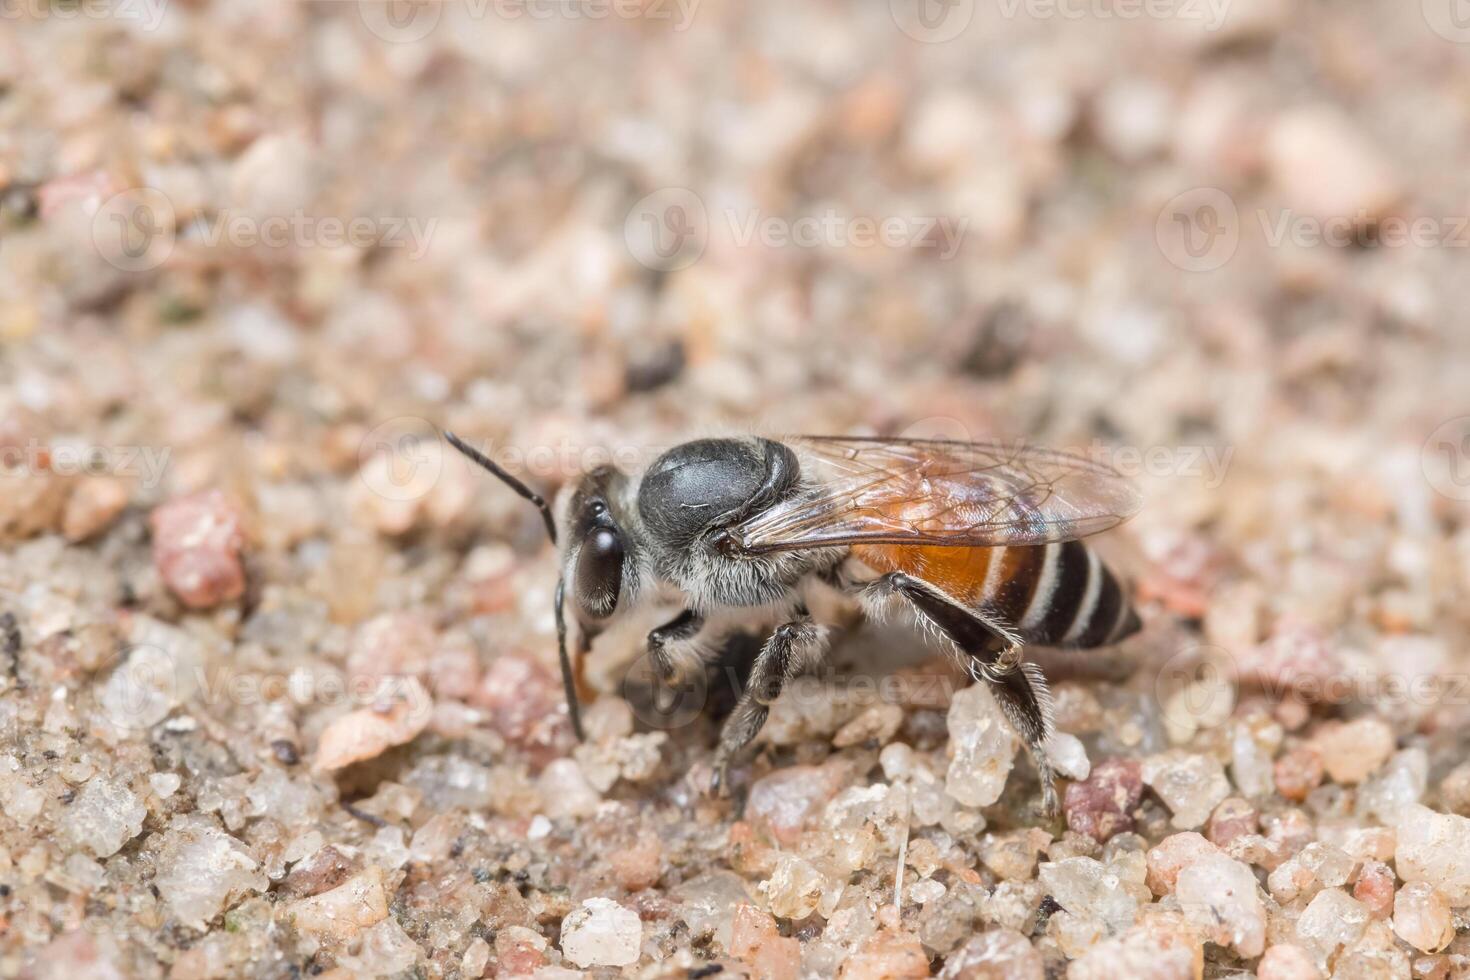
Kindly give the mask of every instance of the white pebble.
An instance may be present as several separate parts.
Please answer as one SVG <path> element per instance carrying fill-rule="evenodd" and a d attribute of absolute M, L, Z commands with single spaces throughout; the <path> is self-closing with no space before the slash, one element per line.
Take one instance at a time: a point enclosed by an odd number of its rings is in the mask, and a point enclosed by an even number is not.
<path fill-rule="evenodd" d="M 162 799 L 166 799 L 179 789 L 182 782 L 181 777 L 174 773 L 154 773 L 149 776 L 149 783 L 154 792 Z"/>
<path fill-rule="evenodd" d="M 1450 905 L 1445 896 L 1432 886 L 1422 882 L 1409 882 L 1395 896 L 1393 908 L 1393 930 L 1404 941 L 1425 952 L 1435 952 L 1447 946 L 1456 936 Z"/>
<path fill-rule="evenodd" d="M 123 845 L 141 832 L 147 811 L 128 787 L 103 776 L 95 776 L 87 782 L 68 811 L 62 825 L 63 833 L 75 846 L 88 848 L 97 858 L 105 858 L 117 852 Z"/>
<path fill-rule="evenodd" d="M 1173 826 L 1183 831 L 1203 826 L 1216 805 L 1230 794 L 1230 785 L 1219 761 L 1212 757 L 1180 751 L 1171 751 L 1146 759 L 1142 767 L 1142 778 L 1166 804 L 1173 814 Z"/>
<path fill-rule="evenodd" d="M 1251 958 L 1262 954 L 1266 937 L 1267 919 L 1265 908 L 1259 896 L 1257 881 L 1249 866 L 1222 854 L 1206 856 L 1183 869 L 1177 879 L 1176 894 L 1187 919 L 1198 928 L 1207 939 L 1220 945 L 1231 945 L 1242 957 Z"/>
<path fill-rule="evenodd" d="M 1013 735 L 987 687 L 982 684 L 975 684 L 958 692 L 953 698 L 948 716 L 950 761 L 945 788 L 949 795 L 966 806 L 982 807 L 994 804 L 1000 797 L 1013 764 L 1017 746 Z"/>
<path fill-rule="evenodd" d="M 642 937 L 642 924 L 636 913 L 607 898 L 588 898 L 564 918 L 562 926 L 561 948 L 567 958 L 581 969 L 596 966 L 627 966 L 638 962 Z"/>
<path fill-rule="evenodd" d="M 1053 733 L 1045 745 L 1045 751 L 1048 759 L 1057 772 L 1066 777 L 1078 781 L 1087 779 L 1090 775 L 1091 765 L 1085 749 L 1080 740 L 1072 734 L 1058 731 Z"/>
<path fill-rule="evenodd" d="M 1395 864 L 1399 877 L 1406 881 L 1425 881 L 1441 891 L 1455 908 L 1470 905 L 1470 818 L 1449 814 L 1441 814 L 1418 804 L 1411 804 L 1400 809 L 1397 825 L 1397 846 L 1395 854 Z"/>

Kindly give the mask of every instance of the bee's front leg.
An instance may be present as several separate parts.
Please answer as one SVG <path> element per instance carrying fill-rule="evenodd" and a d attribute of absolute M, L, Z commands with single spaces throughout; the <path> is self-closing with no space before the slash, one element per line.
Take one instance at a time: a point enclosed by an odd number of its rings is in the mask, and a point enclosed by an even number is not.
<path fill-rule="evenodd" d="M 796 618 L 776 628 L 757 655 L 752 667 L 747 687 L 723 726 L 713 765 L 712 792 L 718 793 L 727 788 L 727 771 L 732 757 L 752 740 L 764 725 L 769 712 L 769 705 L 774 702 L 789 679 L 827 643 L 826 630 L 814 622 L 804 609 L 799 609 Z"/>
<path fill-rule="evenodd" d="M 685 609 L 671 620 L 648 632 L 646 641 L 652 667 L 660 680 L 667 684 L 675 680 L 678 673 L 676 663 L 679 658 L 672 651 L 671 646 L 695 637 L 705 624 L 704 617 L 690 609 Z"/>

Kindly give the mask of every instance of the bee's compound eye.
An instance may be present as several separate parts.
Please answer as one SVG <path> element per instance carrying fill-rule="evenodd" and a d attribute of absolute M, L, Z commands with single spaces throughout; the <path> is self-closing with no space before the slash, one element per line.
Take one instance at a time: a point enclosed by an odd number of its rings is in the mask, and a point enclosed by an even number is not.
<path fill-rule="evenodd" d="M 616 530 L 600 526 L 590 532 L 578 555 L 575 584 L 578 601 L 587 612 L 599 618 L 609 616 L 616 607 L 621 587 L 625 551 L 620 536 Z"/>

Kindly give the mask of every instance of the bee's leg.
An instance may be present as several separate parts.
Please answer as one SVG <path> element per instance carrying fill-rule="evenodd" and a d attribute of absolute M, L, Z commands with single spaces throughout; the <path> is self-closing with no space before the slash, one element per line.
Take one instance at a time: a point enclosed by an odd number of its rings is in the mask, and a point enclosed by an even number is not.
<path fill-rule="evenodd" d="M 747 686 L 723 726 L 713 764 L 712 792 L 720 792 L 726 781 L 726 773 L 732 757 L 752 740 L 765 723 L 770 705 L 779 695 L 784 685 L 810 657 L 826 643 L 826 631 L 811 619 L 804 609 L 800 609 L 797 618 L 776 628 L 755 658 Z"/>
<path fill-rule="evenodd" d="M 670 646 L 695 637 L 705 623 L 704 617 L 689 609 L 685 609 L 676 617 L 647 633 L 647 647 L 651 664 L 657 677 L 667 684 L 675 679 L 677 658 L 671 650 Z"/>
<path fill-rule="evenodd" d="M 972 675 L 987 682 L 996 701 L 1032 757 L 1040 777 L 1044 808 L 1049 816 L 1059 812 L 1054 776 L 1043 746 L 1051 731 L 1051 697 L 1041 670 L 1021 657 L 1019 639 L 1004 627 L 963 606 L 930 583 L 901 572 L 893 572 L 871 583 L 865 590 L 876 599 L 895 594 L 906 600 L 921 619 L 947 637 L 970 661 Z"/>
<path fill-rule="evenodd" d="M 693 610 L 685 609 L 673 619 L 649 632 L 646 641 L 649 660 L 656 682 L 652 688 L 656 709 L 669 712 L 680 697 L 675 684 L 681 677 L 681 664 L 687 667 L 692 651 L 683 647 L 699 633 L 705 623 L 704 618 Z"/>
<path fill-rule="evenodd" d="M 998 674 L 983 666 L 978 667 L 979 675 L 989 682 L 991 692 L 1012 726 L 1021 737 L 1037 769 L 1042 791 L 1044 812 L 1050 817 L 1056 816 L 1060 809 L 1055 783 L 1055 775 L 1047 757 L 1044 745 L 1051 733 L 1052 700 L 1043 672 L 1034 663 L 1019 661 L 1017 668 Z"/>

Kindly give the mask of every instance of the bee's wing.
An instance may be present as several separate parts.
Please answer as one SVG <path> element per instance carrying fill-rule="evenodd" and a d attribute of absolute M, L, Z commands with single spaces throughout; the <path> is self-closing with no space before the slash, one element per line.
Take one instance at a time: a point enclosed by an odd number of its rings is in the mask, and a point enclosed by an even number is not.
<path fill-rule="evenodd" d="M 801 457 L 809 489 L 749 518 L 731 530 L 735 543 L 747 553 L 761 553 L 827 545 L 886 543 L 971 547 L 1042 544 L 1076 539 L 1111 528 L 1136 513 L 1142 502 L 1136 489 L 1114 469 L 1077 455 L 1016 444 L 849 437 L 800 436 L 783 438 Z"/>

